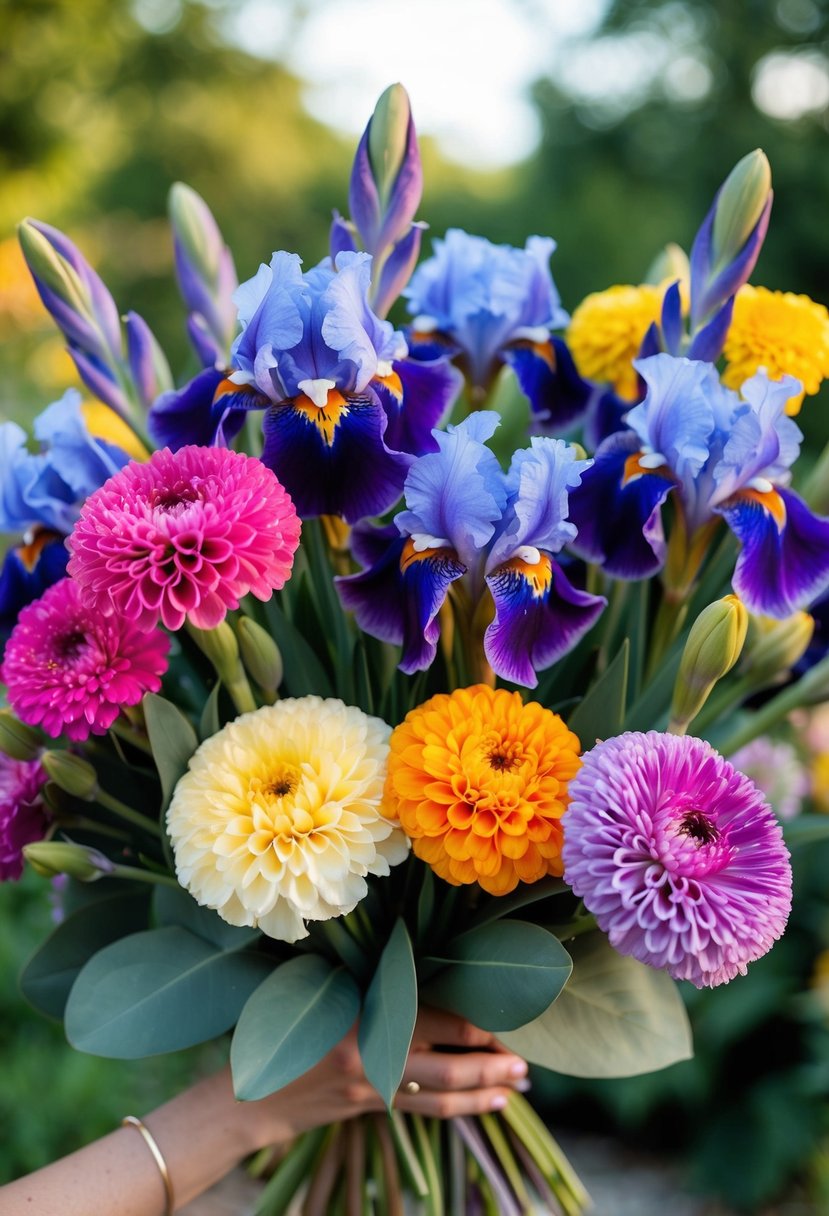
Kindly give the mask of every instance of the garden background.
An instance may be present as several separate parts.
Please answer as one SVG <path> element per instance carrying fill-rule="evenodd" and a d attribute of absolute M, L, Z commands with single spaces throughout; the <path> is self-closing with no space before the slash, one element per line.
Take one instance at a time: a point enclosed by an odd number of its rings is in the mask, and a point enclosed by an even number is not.
<path fill-rule="evenodd" d="M 423 147 L 426 184 L 421 213 L 434 237 L 453 225 L 519 246 L 531 232 L 556 237 L 553 271 L 565 308 L 614 283 L 638 283 L 667 241 L 688 247 L 718 185 L 741 155 L 760 145 L 771 160 L 775 190 L 772 224 L 753 282 L 829 301 L 829 7 L 825 0 L 666 0 L 384 0 L 201 0 L 0 0 L 0 415 L 25 423 L 76 380 L 72 366 L 28 279 L 14 236 L 15 222 L 28 214 L 64 229 L 100 271 L 122 310 L 137 309 L 161 339 L 180 378 L 189 375 L 181 304 L 172 288 L 172 250 L 165 214 L 167 191 L 176 179 L 196 187 L 214 210 L 244 280 L 277 248 L 299 251 L 309 267 L 325 254 L 332 206 L 346 211 L 348 175 L 356 138 L 382 88 L 398 77 L 409 89 Z M 697 1039 L 697 1060 L 642 1079 L 602 1084 L 540 1077 L 535 1084 L 558 1124 L 611 1130 L 640 1148 L 681 1156 L 691 1184 L 750 1212 L 775 1202 L 780 1212 L 829 1210 L 829 847 L 795 844 L 795 913 L 786 939 L 743 980 L 711 993 L 687 992 Z M 126 1065 L 81 1056 L 66 1047 L 61 1029 L 32 1012 L 16 993 L 16 974 L 47 928 L 51 913 L 46 884 L 29 878 L 0 892 L 0 1183 L 110 1129 L 126 1110 L 145 1110 L 216 1059 L 215 1050 Z M 825 390 L 798 417 L 813 458 L 829 437 Z"/>

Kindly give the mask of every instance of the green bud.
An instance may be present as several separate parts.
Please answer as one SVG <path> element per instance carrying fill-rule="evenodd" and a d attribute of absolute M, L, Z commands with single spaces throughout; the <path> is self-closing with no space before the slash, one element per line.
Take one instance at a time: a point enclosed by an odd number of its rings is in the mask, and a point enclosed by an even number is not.
<path fill-rule="evenodd" d="M 692 625 L 681 660 L 673 695 L 670 729 L 673 733 L 682 733 L 704 705 L 716 683 L 731 670 L 739 657 L 745 641 L 748 624 L 748 613 L 741 601 L 735 595 L 729 595 L 705 607 Z"/>
<path fill-rule="evenodd" d="M 88 801 L 93 799 L 98 789 L 97 773 L 90 763 L 81 757 L 66 751 L 50 751 L 43 754 L 42 761 L 43 766 L 52 782 L 65 792 L 77 798 Z"/>
<path fill-rule="evenodd" d="M 32 273 L 48 287 L 76 313 L 92 320 L 94 313 L 87 289 L 74 267 L 62 257 L 42 232 L 41 233 L 28 218 L 18 225 L 18 238 L 26 261 Z"/>
<path fill-rule="evenodd" d="M 688 283 L 690 279 L 690 270 L 688 257 L 684 250 L 676 243 L 670 243 L 665 246 L 651 263 L 644 279 L 644 283 L 658 286 L 666 282 L 673 282 L 678 281 Z"/>
<path fill-rule="evenodd" d="M 756 149 L 740 160 L 732 170 L 720 190 L 713 226 L 711 260 L 717 270 L 735 261 L 755 227 L 767 203 L 771 189 L 771 172 L 769 162 L 762 150 Z"/>
<path fill-rule="evenodd" d="M 227 683 L 234 681 L 239 674 L 239 646 L 233 631 L 227 621 L 222 621 L 218 626 L 208 630 L 201 630 L 188 623 L 188 632 L 215 669 L 220 679 Z"/>
<path fill-rule="evenodd" d="M 406 156 L 411 110 L 407 92 L 401 84 L 395 83 L 387 88 L 378 100 L 371 120 L 368 143 L 369 158 L 382 205 L 387 202 Z"/>
<path fill-rule="evenodd" d="M 220 272 L 220 262 L 224 245 L 211 211 L 200 195 L 185 183 L 177 182 L 171 187 L 168 203 L 170 218 L 179 239 L 189 260 L 202 278 L 213 284 L 217 282 Z"/>
<path fill-rule="evenodd" d="M 0 751 L 14 759 L 24 761 L 30 761 L 37 757 L 44 744 L 44 737 L 41 732 L 19 721 L 9 709 L 0 709 Z"/>
<path fill-rule="evenodd" d="M 245 667 L 254 680 L 266 693 L 274 694 L 282 681 L 284 672 L 281 654 L 277 644 L 268 632 L 247 616 L 241 615 L 236 624 L 236 628 L 242 660 Z"/>
<path fill-rule="evenodd" d="M 92 882 L 115 872 L 116 867 L 106 856 L 95 849 L 70 842 L 44 841 L 28 844 L 23 847 L 24 856 L 36 873 L 46 878 L 52 878 L 64 874 L 82 882 Z"/>
<path fill-rule="evenodd" d="M 764 687 L 787 674 L 803 655 L 811 642 L 815 626 L 814 620 L 807 612 L 799 611 L 782 620 L 756 615 L 751 615 L 748 639 L 741 661 L 741 669 L 757 688 Z"/>

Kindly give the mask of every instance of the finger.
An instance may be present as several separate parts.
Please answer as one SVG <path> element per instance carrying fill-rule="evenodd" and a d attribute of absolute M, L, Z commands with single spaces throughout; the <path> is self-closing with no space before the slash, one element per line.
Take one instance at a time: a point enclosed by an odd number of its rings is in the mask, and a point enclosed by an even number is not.
<path fill-rule="evenodd" d="M 496 1041 L 493 1034 L 479 1029 L 466 1020 L 448 1012 L 424 1006 L 419 1012 L 414 1037 L 414 1046 L 421 1048 L 437 1044 L 444 1046 L 479 1050 L 495 1046 Z"/>
<path fill-rule="evenodd" d="M 527 1075 L 527 1063 L 518 1056 L 487 1051 L 457 1054 L 428 1051 L 419 1051 L 411 1054 L 404 1075 L 404 1081 L 413 1081 L 430 1090 L 467 1090 L 512 1085 Z"/>
<path fill-rule="evenodd" d="M 423 1090 L 417 1094 L 408 1094 L 403 1091 L 398 1092 L 394 1102 L 396 1108 L 405 1112 L 444 1119 L 467 1115 L 481 1114 L 501 1110 L 506 1106 L 510 1091 L 501 1087 L 490 1087 L 478 1089 L 451 1091 L 439 1091 Z"/>

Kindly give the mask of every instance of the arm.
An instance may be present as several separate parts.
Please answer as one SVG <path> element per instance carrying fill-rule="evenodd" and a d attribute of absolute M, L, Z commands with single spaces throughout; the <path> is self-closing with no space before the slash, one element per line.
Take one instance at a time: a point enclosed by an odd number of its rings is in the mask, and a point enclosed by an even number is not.
<path fill-rule="evenodd" d="M 281 1091 L 259 1102 L 241 1103 L 234 1098 L 229 1068 L 205 1079 L 151 1113 L 143 1120 L 159 1147 L 171 1176 L 178 1209 L 215 1183 L 247 1155 L 266 1145 L 284 1143 L 312 1127 L 384 1108 L 381 1100 L 363 1076 L 354 1030 L 313 1069 Z M 100 1140 L 0 1190 L 0 1216 L 161 1216 L 165 1209 L 165 1190 L 157 1165 L 137 1129 L 124 1126 Z M 494 1037 L 449 1014 L 427 1009 L 420 1013 L 404 1078 L 422 1087 L 415 1095 L 401 1092 L 395 1104 L 402 1110 L 443 1117 L 497 1110 L 504 1105 L 510 1088 L 520 1084 L 527 1071 L 525 1062 L 500 1048 Z M 438 1043 L 451 1050 L 439 1052 L 432 1049 Z"/>

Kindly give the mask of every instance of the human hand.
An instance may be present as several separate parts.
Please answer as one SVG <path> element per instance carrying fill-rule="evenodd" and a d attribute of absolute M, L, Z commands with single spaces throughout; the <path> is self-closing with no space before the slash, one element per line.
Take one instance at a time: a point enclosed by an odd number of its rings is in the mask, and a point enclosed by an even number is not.
<path fill-rule="evenodd" d="M 401 1110 L 441 1118 L 477 1114 L 504 1108 L 511 1090 L 520 1087 L 527 1073 L 527 1063 L 501 1046 L 493 1034 L 481 1030 L 453 1014 L 427 1007 L 419 1012 L 401 1088 L 393 1104 Z M 289 1139 L 313 1127 L 385 1108 L 382 1100 L 365 1076 L 360 1058 L 356 1026 L 315 1067 L 277 1093 L 261 1101 L 243 1104 L 251 1121 L 257 1148 Z M 421 1087 L 411 1094 L 404 1087 L 409 1083 Z"/>

